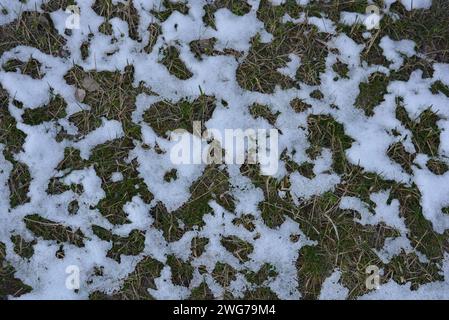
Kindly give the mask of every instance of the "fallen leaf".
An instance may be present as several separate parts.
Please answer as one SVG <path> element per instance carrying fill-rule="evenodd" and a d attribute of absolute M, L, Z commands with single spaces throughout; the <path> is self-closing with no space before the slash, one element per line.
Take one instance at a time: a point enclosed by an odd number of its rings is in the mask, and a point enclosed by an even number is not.
<path fill-rule="evenodd" d="M 86 76 L 82 81 L 82 85 L 88 92 L 92 92 L 97 91 L 100 89 L 100 86 L 97 81 L 96 81 L 91 77 Z"/>
<path fill-rule="evenodd" d="M 86 95 L 86 91 L 83 89 L 77 88 L 75 92 L 75 97 L 78 102 L 83 102 Z"/>

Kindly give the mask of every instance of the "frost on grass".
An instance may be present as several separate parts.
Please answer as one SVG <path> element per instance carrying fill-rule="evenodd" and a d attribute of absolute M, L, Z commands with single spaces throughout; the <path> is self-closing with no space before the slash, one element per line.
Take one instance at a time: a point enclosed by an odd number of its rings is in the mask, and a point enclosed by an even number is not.
<path fill-rule="evenodd" d="M 189 1 L 0 0 L 0 297 L 15 298 L 219 299 L 230 298 L 264 299 L 427 298 L 449 298 L 448 230 L 449 226 L 449 60 L 447 43 L 448 31 L 434 24 L 449 25 L 449 8 L 444 0 L 383 1 L 381 29 L 368 32 L 361 23 L 368 3 L 320 4 L 302 0 Z M 264 176 L 257 165 L 175 165 L 170 161 L 171 131 L 182 128 L 193 136 L 192 121 L 201 121 L 204 129 L 279 129 L 279 170 L 272 176 Z M 381 270 L 380 288 L 371 292 L 365 285 L 367 267 L 373 265 Z M 67 6 L 74 3 L 80 7 L 80 28 L 66 30 Z M 66 288 L 67 270 L 79 269 L 80 288 Z"/>

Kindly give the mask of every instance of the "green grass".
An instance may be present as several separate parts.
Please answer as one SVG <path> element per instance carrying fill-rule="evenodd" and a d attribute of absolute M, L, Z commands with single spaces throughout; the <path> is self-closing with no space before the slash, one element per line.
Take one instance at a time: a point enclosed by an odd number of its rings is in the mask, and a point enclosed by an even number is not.
<path fill-rule="evenodd" d="M 212 300 L 214 297 L 210 289 L 205 282 L 203 282 L 197 287 L 192 289 L 189 299 L 194 300 Z"/>
<path fill-rule="evenodd" d="M 245 1 L 235 0 L 218 0 L 214 2 L 209 4 L 204 7 L 205 13 L 203 20 L 206 26 L 210 26 L 215 28 L 215 19 L 214 15 L 216 11 L 220 9 L 225 8 L 229 9 L 234 15 L 242 16 L 248 13 L 251 7 Z"/>
<path fill-rule="evenodd" d="M 64 52 L 63 47 L 65 44 L 65 39 L 57 33 L 53 26 L 52 21 L 48 13 L 24 12 L 19 18 L 12 23 L 0 26 L 0 37 L 2 40 L 0 44 L 0 54 L 1 54 L 19 45 L 25 45 L 36 48 L 47 54 L 58 56 L 62 55 Z"/>
<path fill-rule="evenodd" d="M 418 153 L 424 153 L 434 158 L 438 153 L 438 149 L 440 145 L 440 135 L 441 131 L 436 122 L 441 119 L 433 112 L 429 108 L 420 114 L 419 118 L 415 119 L 410 119 L 407 112 L 402 105 L 398 105 L 396 112 L 396 116 L 405 126 L 408 129 L 413 133 L 412 141 Z"/>
<path fill-rule="evenodd" d="M 5 261 L 6 254 L 5 245 L 0 242 L 0 299 L 6 299 L 10 296 L 17 297 L 29 292 L 33 289 L 18 279 L 14 277 L 15 270 L 10 264 Z"/>
<path fill-rule="evenodd" d="M 163 51 L 163 57 L 160 62 L 164 65 L 171 74 L 178 78 L 182 80 L 186 80 L 192 77 L 193 75 L 187 67 L 180 57 L 179 51 L 175 46 L 170 46 Z"/>
<path fill-rule="evenodd" d="M 2 65 L 2 68 L 7 72 L 14 72 L 18 69 L 23 75 L 28 75 L 34 79 L 42 79 L 43 75 L 40 70 L 41 66 L 40 62 L 32 58 L 32 59 L 29 60 L 25 62 L 15 59 L 7 61 L 6 63 Z"/>
<path fill-rule="evenodd" d="M 245 276 L 248 282 L 252 283 L 258 286 L 260 286 L 266 281 L 267 281 L 272 278 L 277 276 L 278 274 L 275 267 L 267 263 L 266 263 L 256 272 L 252 271 L 248 271 Z"/>
<path fill-rule="evenodd" d="M 242 165 L 240 172 L 264 193 L 264 199 L 257 205 L 263 221 L 268 228 L 277 229 L 288 217 L 299 224 L 305 235 L 318 245 L 301 247 L 296 264 L 299 289 L 304 299 L 317 299 L 323 282 L 338 267 L 342 273 L 341 283 L 350 290 L 349 297 L 354 298 L 365 293 L 366 266 L 373 264 L 384 269 L 383 283 L 391 279 L 400 283 L 411 282 L 414 289 L 424 283 L 441 280 L 440 267 L 444 253 L 449 251 L 448 234 L 435 234 L 430 222 L 423 216 L 420 192 L 416 185 L 409 186 L 386 180 L 376 174 L 367 172 L 347 160 L 345 152 L 353 143 L 342 125 L 329 115 L 310 114 L 307 119 L 309 161 L 296 163 L 284 152 L 283 157 L 288 174 L 295 172 L 312 179 L 315 160 L 325 147 L 332 150 L 332 171 L 340 174 L 341 182 L 332 190 L 296 205 L 289 194 L 281 198 L 280 191 L 288 191 L 291 186 L 288 175 L 278 180 L 259 175 L 258 166 Z M 122 207 L 135 196 L 140 196 L 148 205 L 154 198 L 139 174 L 137 161 L 128 159 L 129 152 L 142 140 L 140 126 L 131 121 L 137 94 L 154 94 L 142 85 L 134 87 L 133 66 L 129 66 L 122 72 L 87 72 L 78 67 L 72 68 L 64 77 L 68 84 L 82 89 L 85 77 L 93 78 L 100 88 L 88 92 L 83 102 L 91 106 L 91 110 L 76 112 L 67 119 L 79 129 L 78 136 L 59 131 L 58 141 L 69 140 L 74 141 L 100 127 L 102 118 L 120 121 L 126 136 L 95 147 L 89 159 L 82 159 L 78 150 L 68 147 L 57 169 L 64 175 L 93 166 L 107 195 L 94 207 L 112 224 L 119 226 L 130 222 Z M 215 38 L 194 40 L 189 45 L 196 58 L 200 60 L 205 56 L 228 55 L 238 59 L 237 81 L 243 89 L 260 93 L 272 93 L 277 85 L 284 89 L 295 88 L 302 82 L 313 87 L 310 97 L 317 100 L 325 98 L 320 89 L 320 78 L 329 49 L 326 44 L 329 36 L 306 24 L 282 23 L 281 19 L 286 13 L 295 18 L 305 11 L 310 17 L 322 14 L 337 22 L 343 10 L 364 13 L 367 1 L 352 1 L 321 3 L 315 2 L 301 9 L 294 0 L 288 0 L 281 6 L 272 6 L 268 0 L 262 0 L 257 16 L 274 38 L 271 43 L 262 43 L 257 35 L 251 41 L 251 49 L 247 55 L 230 49 L 214 50 Z M 449 28 L 449 4 L 442 0 L 434 0 L 432 9 L 408 12 L 398 3 L 391 8 L 401 18 L 395 21 L 385 16 L 380 30 L 370 39 L 363 38 L 364 27 L 360 26 L 348 27 L 337 23 L 337 31 L 346 33 L 358 43 L 366 45 L 361 57 L 370 64 L 388 65 L 379 46 L 380 39 L 386 35 L 396 40 L 411 39 L 417 43 L 417 51 L 434 61 L 449 62 Z M 168 242 L 178 241 L 186 232 L 202 228 L 204 215 L 211 213 L 210 201 L 215 201 L 232 214 L 236 206 L 227 172 L 219 166 L 208 166 L 202 176 L 190 186 L 191 197 L 181 208 L 169 213 L 160 201 L 149 213 L 154 220 L 153 224 Z M 372 249 L 381 249 L 386 238 L 398 236 L 398 232 L 384 225 L 364 226 L 354 221 L 359 213 L 338 208 L 343 196 L 357 196 L 373 210 L 375 204 L 369 199 L 372 193 L 390 189 L 390 198 L 400 202 L 400 214 L 405 220 L 412 246 L 429 258 L 429 263 L 421 263 L 415 254 L 402 253 L 387 264 L 382 263 Z M 156 289 L 155 281 L 165 264 L 171 268 L 173 284 L 190 288 L 194 270 L 191 261 L 203 255 L 209 243 L 209 238 L 197 236 L 192 239 L 189 258 L 186 262 L 169 253 L 166 264 L 151 257 L 144 257 L 115 293 L 109 295 L 99 292 L 91 293 L 91 299 L 153 299 L 147 289 Z M 220 261 L 209 271 L 205 265 L 198 268 L 200 274 L 210 273 L 213 279 L 224 288 L 223 299 L 234 299 L 228 288 L 240 273 L 250 283 L 244 294 L 245 299 L 277 299 L 276 295 L 266 286 L 278 273 L 274 266 L 265 263 L 258 271 L 250 271 L 244 267 L 254 249 L 252 244 L 234 236 L 222 236 L 221 243 L 227 251 L 237 258 L 242 269 L 238 270 Z M 185 99 L 175 102 L 163 100 L 149 107 L 142 118 L 161 137 L 167 138 L 169 132 L 181 128 L 192 132 L 192 121 L 205 122 L 211 118 L 217 103 L 216 98 L 201 93 L 197 99 Z M 64 39 L 56 33 L 47 13 L 25 13 L 13 23 L 0 27 L 0 54 L 18 45 L 31 46 L 54 56 L 64 56 Z M 13 167 L 8 182 L 11 208 L 27 203 L 31 177 L 26 165 L 13 157 L 20 152 L 26 137 L 8 111 L 9 100 L 14 100 L 0 86 L 0 141 L 4 145 L 3 154 Z M 434 174 L 441 175 L 449 170 L 447 160 L 438 155 L 441 131 L 437 125 L 440 115 L 430 107 L 413 120 L 398 98 L 395 117 L 412 133 L 411 139 L 416 151 L 430 156 L 426 165 Z M 422 57 L 406 58 L 403 67 L 387 76 L 376 72 L 360 85 L 356 105 L 369 117 L 383 100 L 388 84 L 394 80 L 407 81 L 413 70 L 422 69 L 425 78 L 433 74 L 432 63 Z M 44 218 L 37 212 L 24 218 L 27 229 L 39 239 L 55 241 L 61 246 L 56 256 L 64 257 L 64 245 L 71 244 L 82 247 L 87 239 L 82 232 Z M 99 226 L 92 226 L 94 235 L 112 245 L 106 256 L 120 262 L 122 255 L 141 256 L 145 243 L 145 232 L 133 229 L 127 237 L 121 237 Z M 95 1 L 94 10 L 106 19 L 99 31 L 107 36 L 112 34 L 110 19 L 117 17 L 129 24 L 131 38 L 140 41 L 137 29 L 139 18 L 133 5 L 114 4 L 108 1 Z M 66 102 L 55 94 L 47 105 L 34 109 L 24 109 L 18 101 L 13 102 L 23 113 L 24 124 L 35 125 L 66 118 Z M 32 289 L 14 277 L 14 268 L 5 261 L 5 245 L 0 243 L 0 297 L 18 296 Z M 151 53 L 161 30 L 160 22 L 166 21 L 173 12 L 187 14 L 190 8 L 184 3 L 164 0 L 164 8 L 152 10 L 157 19 L 149 26 L 150 38 L 143 46 L 146 53 Z M 182 60 L 176 45 L 170 44 L 161 53 L 161 62 L 173 76 L 183 80 L 191 78 L 193 74 Z M 225 7 L 240 16 L 247 14 L 250 8 L 244 1 L 220 0 L 205 7 L 204 22 L 215 28 L 215 11 Z M 4 72 L 18 72 L 38 79 L 43 77 L 40 62 L 32 59 L 26 61 L 10 60 L 1 65 Z M 387 155 L 410 174 L 417 153 L 407 152 L 402 141 L 389 146 Z M 273 111 L 269 105 L 254 104 L 247 107 L 250 115 L 275 125 L 281 113 Z M 28 241 L 13 233 L 10 238 L 15 253 L 27 260 L 33 255 L 36 240 Z M 84 191 L 81 185 L 64 185 L 61 178 L 54 177 L 49 181 L 48 192 L 55 195 L 71 189 L 78 195 Z M 285 66 L 291 52 L 301 57 L 302 64 L 292 80 L 276 70 Z M 232 223 L 251 232 L 256 228 L 257 212 L 247 212 L 233 218 Z M 191 290 L 190 299 L 209 299 L 214 298 L 205 281 Z M 312 112 L 312 106 L 297 97 L 284 105 L 298 113 Z M 52 0 L 42 7 L 50 13 L 75 2 Z M 339 78 L 348 78 L 349 68 L 339 60 L 332 67 Z M 449 88 L 438 80 L 430 88 L 433 94 L 449 95 Z M 164 173 L 165 182 L 175 181 L 179 174 L 175 169 Z M 75 199 L 68 206 L 69 214 L 76 215 L 81 204 Z M 87 40 L 81 47 L 84 59 L 91 52 Z M 122 172 L 123 181 L 111 182 L 113 172 Z M 100 267 L 95 272 L 99 276 L 103 273 Z M 298 236 L 292 236 L 292 241 L 298 241 Z"/>
<path fill-rule="evenodd" d="M 24 221 L 27 228 L 34 234 L 38 237 L 47 240 L 54 240 L 60 243 L 69 243 L 75 245 L 79 247 L 84 247 L 84 237 L 83 233 L 79 230 L 73 230 L 69 227 L 66 227 L 61 224 L 55 222 L 44 218 L 37 214 L 33 214 L 24 217 Z"/>
<path fill-rule="evenodd" d="M 225 247 L 227 251 L 231 252 L 240 262 L 244 262 L 249 260 L 248 256 L 252 253 L 253 249 L 253 247 L 250 243 L 245 241 L 241 239 L 236 236 L 226 236 L 228 237 L 223 237 L 221 240 L 221 244 Z"/>
<path fill-rule="evenodd" d="M 313 160 L 320 154 L 323 147 L 332 149 L 333 158 L 333 169 L 338 173 L 342 173 L 348 165 L 345 154 L 345 150 L 351 147 L 353 140 L 345 134 L 343 125 L 337 122 L 331 116 L 315 115 L 311 115 L 308 119 L 308 135 L 311 146 L 306 151 Z"/>
<path fill-rule="evenodd" d="M 14 247 L 14 252 L 24 258 L 28 259 L 32 257 L 34 253 L 34 249 L 33 246 L 37 243 L 36 240 L 35 240 L 28 242 L 23 239 L 20 235 L 15 235 L 11 236 L 11 238 L 12 243 L 13 241 Z"/>
<path fill-rule="evenodd" d="M 377 106 L 384 101 L 383 97 L 387 92 L 387 88 L 389 81 L 388 77 L 383 74 L 375 73 L 370 76 L 367 83 L 361 83 L 359 87 L 360 93 L 356 100 L 355 105 L 359 108 L 363 110 L 367 116 L 371 116 L 374 114 L 373 109 Z"/>
<path fill-rule="evenodd" d="M 193 121 L 200 121 L 202 124 L 202 133 L 205 130 L 204 123 L 210 119 L 215 109 L 216 103 L 215 98 L 206 95 L 203 95 L 192 101 L 185 99 L 175 103 L 168 101 L 162 101 L 154 104 L 144 113 L 143 120 L 150 125 L 157 134 L 164 137 L 169 137 L 168 133 L 178 129 L 183 129 L 193 134 Z"/>
<path fill-rule="evenodd" d="M 162 3 L 165 8 L 163 11 L 162 8 L 156 8 L 159 10 L 151 10 L 152 14 L 162 22 L 169 18 L 171 14 L 172 14 L 176 11 L 182 14 L 186 14 L 188 13 L 188 9 L 187 5 L 183 2 L 182 1 L 178 2 L 172 2 L 168 0 L 164 0 Z"/>
<path fill-rule="evenodd" d="M 8 181 L 9 189 L 11 194 L 10 199 L 10 204 L 12 208 L 14 208 L 25 203 L 29 201 L 28 195 L 31 178 L 27 165 L 17 161 L 13 161 L 13 169 L 10 176 Z"/>
<path fill-rule="evenodd" d="M 53 96 L 49 104 L 35 109 L 26 109 L 24 115 L 22 116 L 24 123 L 31 125 L 38 125 L 44 122 L 48 122 L 49 121 L 66 117 L 66 103 L 64 99 L 58 95 Z"/>
<path fill-rule="evenodd" d="M 132 2 L 126 4 L 122 3 L 118 3 L 115 5 L 113 5 L 112 0 L 102 0 L 100 1 L 96 1 L 92 8 L 97 14 L 104 17 L 108 20 L 115 18 L 119 18 L 127 23 L 129 27 L 129 35 L 131 39 L 135 40 L 139 40 L 139 34 L 137 29 L 139 20 L 139 15 Z"/>
<path fill-rule="evenodd" d="M 413 162 L 415 159 L 415 154 L 411 154 L 406 151 L 404 146 L 401 142 L 397 142 L 397 143 L 392 144 L 387 151 L 387 154 L 390 159 L 401 165 L 404 170 L 409 174 L 413 174 L 412 167 Z"/>
<path fill-rule="evenodd" d="M 254 118 L 258 118 L 260 117 L 266 119 L 270 124 L 274 126 L 278 116 L 280 112 L 276 113 L 278 114 L 273 114 L 268 106 L 266 106 L 258 104 L 254 104 L 248 109 L 250 109 L 250 113 Z"/>
<path fill-rule="evenodd" d="M 169 255 L 167 258 L 167 265 L 170 266 L 172 275 L 171 277 L 173 284 L 181 286 L 188 287 L 193 277 L 193 273 L 194 269 L 189 263 L 181 260 L 173 255 Z"/>
<path fill-rule="evenodd" d="M 104 118 L 121 122 L 124 132 L 130 137 L 140 138 L 140 130 L 131 120 L 131 115 L 135 108 L 135 99 L 138 94 L 149 91 L 142 86 L 133 87 L 134 66 L 127 66 L 123 73 L 118 71 L 114 72 L 86 72 L 79 67 L 75 67 L 68 72 L 64 77 L 67 83 L 76 87 L 86 89 L 86 96 L 83 102 L 92 107 L 91 110 L 80 111 L 70 116 L 69 119 L 78 129 L 80 135 L 84 135 L 99 127 L 102 123 L 101 119 Z M 91 78 L 98 86 L 98 90 L 90 91 L 84 87 L 86 78 Z M 72 139 L 77 137 L 71 137 Z"/>
<path fill-rule="evenodd" d="M 93 292 L 89 298 L 95 300 L 151 300 L 154 298 L 148 293 L 148 289 L 157 289 L 154 280 L 160 276 L 163 267 L 162 263 L 150 257 L 144 257 L 137 265 L 134 271 L 128 276 L 119 290 L 111 295 L 107 295 L 99 291 Z M 98 271 L 101 275 L 101 270 Z"/>

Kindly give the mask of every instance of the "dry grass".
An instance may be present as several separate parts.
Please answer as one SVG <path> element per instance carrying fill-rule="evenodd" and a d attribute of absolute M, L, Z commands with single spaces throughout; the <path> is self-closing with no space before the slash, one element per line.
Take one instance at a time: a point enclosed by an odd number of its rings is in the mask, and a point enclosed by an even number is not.
<path fill-rule="evenodd" d="M 422 213 L 421 196 L 416 186 L 405 186 L 382 178 L 348 162 L 344 151 L 354 142 L 345 133 L 344 127 L 330 116 L 313 115 L 308 118 L 309 157 L 315 160 L 325 147 L 331 149 L 333 156 L 332 170 L 341 176 L 341 183 L 332 191 L 295 205 L 290 196 L 282 198 L 278 192 L 289 190 L 290 184 L 288 176 L 278 181 L 259 175 L 257 167 L 243 166 L 240 172 L 264 192 L 264 199 L 258 206 L 265 225 L 275 229 L 289 217 L 298 223 L 306 236 L 317 241 L 317 245 L 302 247 L 297 261 L 298 287 L 305 299 L 317 299 L 324 279 L 337 267 L 342 271 L 342 283 L 350 289 L 350 299 L 367 292 L 365 287 L 366 267 L 373 264 L 385 269 L 383 282 L 393 279 L 399 283 L 411 282 L 414 289 L 421 283 L 440 280 L 439 268 L 444 253 L 449 251 L 448 234 L 436 234 Z M 79 151 L 68 147 L 57 170 L 64 173 L 93 166 L 101 180 L 106 196 L 96 207 L 111 223 L 118 225 L 129 223 L 122 206 L 138 194 L 148 204 L 154 198 L 138 173 L 136 161 L 126 161 L 129 152 L 141 138 L 140 127 L 131 121 L 137 94 L 149 91 L 142 86 L 133 87 L 133 67 L 129 66 L 122 72 L 87 72 L 76 66 L 65 75 L 66 82 L 82 89 L 84 78 L 91 77 L 100 87 L 86 94 L 85 101 L 92 109 L 75 113 L 68 118 L 79 130 L 79 135 L 69 135 L 61 131 L 57 139 L 76 140 L 98 127 L 102 117 L 121 121 L 126 137 L 96 147 L 87 161 L 80 158 Z M 280 18 L 287 13 L 294 17 L 303 12 L 315 17 L 323 12 L 336 22 L 342 10 L 364 12 L 365 5 L 358 1 L 315 3 L 303 10 L 290 0 L 280 6 L 273 7 L 268 0 L 262 0 L 257 16 L 274 37 L 272 43 L 262 43 L 258 37 L 252 39 L 250 52 L 243 60 L 241 53 L 230 50 L 218 51 L 214 49 L 215 39 L 198 39 L 189 44 L 197 59 L 205 55 L 232 55 L 240 62 L 236 78 L 243 89 L 271 94 L 277 85 L 284 89 L 298 86 L 300 82 L 317 87 L 310 97 L 319 100 L 324 97 L 319 89 L 320 77 L 328 51 L 326 44 L 329 36 L 306 24 L 281 23 Z M 434 61 L 449 63 L 449 28 L 449 2 L 442 0 L 435 0 L 431 10 L 406 12 L 398 3 L 391 9 L 401 17 L 397 22 L 385 17 L 383 27 L 370 39 L 362 38 L 363 28 L 337 25 L 338 29 L 366 46 L 361 57 L 369 63 L 388 65 L 378 44 L 384 34 L 396 39 L 408 38 L 417 42 L 418 51 Z M 210 165 L 190 189 L 191 197 L 178 211 L 170 212 L 159 202 L 151 211 L 155 228 L 160 229 L 168 242 L 178 241 L 187 231 L 204 226 L 203 216 L 211 211 L 209 201 L 214 200 L 232 213 L 235 208 L 227 173 L 221 168 Z M 396 231 L 384 225 L 364 226 L 355 222 L 358 213 L 338 208 L 342 196 L 356 196 L 373 208 L 370 193 L 391 189 L 391 198 L 400 201 L 400 213 L 410 231 L 409 237 L 413 246 L 429 258 L 429 263 L 421 263 L 415 254 L 401 254 L 387 264 L 382 263 L 372 249 L 382 247 L 386 238 L 398 235 Z M 56 32 L 47 13 L 24 13 L 15 21 L 0 28 L 0 54 L 18 45 L 29 45 L 51 55 L 63 57 L 65 40 Z M 215 97 L 201 95 L 197 100 L 162 101 L 150 107 L 143 117 L 159 136 L 166 137 L 168 132 L 181 127 L 191 132 L 193 121 L 208 121 L 215 110 Z M 13 166 L 9 181 L 11 207 L 16 207 L 29 201 L 27 193 L 31 178 L 26 165 L 14 159 L 14 155 L 21 151 L 25 136 L 7 109 L 9 96 L 0 87 L 0 140 L 5 146 L 2 153 Z M 396 116 L 413 134 L 412 141 L 417 151 L 431 157 L 426 166 L 436 174 L 441 175 L 448 171 L 448 164 L 438 156 L 440 131 L 437 125 L 440 116 L 427 109 L 418 119 L 410 119 L 398 100 Z M 407 80 L 412 71 L 420 67 L 426 76 L 433 74 L 431 63 L 421 58 L 407 59 L 402 68 L 388 77 L 376 73 L 361 85 L 356 104 L 368 117 L 382 100 L 390 80 Z M 97 291 L 91 294 L 91 299 L 151 299 L 148 288 L 155 289 L 154 279 L 159 277 L 164 264 L 150 257 L 145 257 L 125 280 L 120 290 L 109 296 Z M 272 265 L 264 265 L 259 271 L 236 270 L 226 263 L 218 262 L 210 274 L 225 290 L 224 298 L 234 298 L 226 289 L 240 271 L 255 287 L 244 294 L 247 299 L 275 299 L 276 295 L 265 285 L 277 272 Z M 38 214 L 24 218 L 25 225 L 38 238 L 53 240 L 61 245 L 58 257 L 64 257 L 64 244 L 84 245 L 85 236 L 80 232 L 43 218 Z M 120 237 L 98 226 L 93 226 L 94 235 L 113 244 L 107 256 L 120 262 L 120 255 L 140 255 L 144 247 L 144 233 L 135 229 L 126 237 Z M 129 24 L 131 39 L 141 41 L 137 28 L 139 18 L 133 5 L 113 5 L 111 0 L 97 1 L 93 9 L 108 20 L 116 16 Z M 24 110 L 23 122 L 33 125 L 65 118 L 65 101 L 56 95 L 47 106 L 32 110 Z M 32 289 L 14 278 L 14 269 L 6 263 L 4 246 L 0 242 L 0 297 L 18 296 Z M 152 52 L 156 37 L 161 33 L 160 24 L 175 11 L 185 15 L 189 9 L 184 3 L 164 0 L 164 10 L 152 10 L 157 19 L 150 26 L 151 36 L 144 49 L 146 53 Z M 172 74 L 181 79 L 193 77 L 174 46 L 167 46 L 160 63 Z M 191 264 L 171 255 L 166 260 L 172 271 L 172 282 L 189 288 L 193 272 Z M 245 15 L 250 7 L 243 1 L 220 0 L 206 6 L 204 21 L 214 27 L 214 13 L 221 8 L 227 8 L 237 15 Z M 222 245 L 242 263 L 248 260 L 253 248 L 251 244 L 236 237 L 222 237 Z M 24 73 L 38 79 L 43 77 L 39 63 L 32 59 L 27 62 L 12 60 L 1 66 L 4 71 Z M 394 143 L 388 150 L 388 156 L 410 174 L 416 154 L 407 153 L 402 143 Z M 301 56 L 302 64 L 293 80 L 275 71 L 286 65 L 290 52 Z M 255 104 L 247 108 L 254 118 L 262 117 L 274 126 L 279 115 L 268 106 Z M 288 173 L 298 172 L 305 177 L 314 178 L 313 163 L 296 163 L 283 154 Z M 32 255 L 34 242 L 27 242 L 17 234 L 11 237 L 16 253 L 28 260 Z M 48 191 L 55 194 L 71 189 L 78 194 L 84 190 L 78 185 L 64 186 L 58 177 L 49 182 Z M 196 237 L 191 241 L 191 259 L 202 256 L 209 239 Z M 206 282 L 192 289 L 191 299 L 209 299 L 214 298 Z M 254 214 L 248 213 L 235 219 L 233 223 L 254 231 Z M 311 109 L 310 105 L 299 99 L 293 99 L 288 106 L 298 113 Z M 73 2 L 52 0 L 43 7 L 49 13 Z M 348 67 L 339 61 L 333 68 L 340 78 L 348 77 Z M 431 91 L 449 96 L 449 88 L 441 83 L 434 83 Z M 110 182 L 111 174 L 117 170 L 124 175 L 124 181 Z M 112 34 L 111 25 L 106 21 L 101 27 L 101 33 Z M 166 181 L 177 180 L 177 171 L 165 172 Z M 69 212 L 75 215 L 80 205 L 76 201 L 69 204 Z M 89 53 L 89 41 L 82 48 L 85 58 Z M 203 268 L 198 268 L 200 273 L 208 272 Z"/>

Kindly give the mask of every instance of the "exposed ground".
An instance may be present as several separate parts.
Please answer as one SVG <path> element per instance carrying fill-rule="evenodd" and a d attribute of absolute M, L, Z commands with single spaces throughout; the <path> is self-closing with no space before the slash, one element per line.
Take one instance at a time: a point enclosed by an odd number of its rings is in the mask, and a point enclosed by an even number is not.
<path fill-rule="evenodd" d="M 431 8 L 409 10 L 399 1 L 373 1 L 383 12 L 380 28 L 368 32 L 363 24 L 343 22 L 344 11 L 365 14 L 367 1 L 316 1 L 302 6 L 293 1 L 232 1 L 122 1 L 100 0 L 0 1 L 0 298 L 161 299 L 266 299 L 369 298 L 447 297 L 449 282 L 449 118 L 449 1 L 433 0 Z M 169 162 L 170 133 L 180 128 L 194 134 L 193 121 L 201 121 L 203 128 L 275 128 L 280 131 L 279 170 L 274 176 L 262 175 L 259 164 L 177 166 Z M 81 7 L 81 30 L 64 28 L 65 8 L 73 3 Z M 65 289 L 67 265 L 79 266 L 81 286 L 76 290 Z M 381 270 L 379 291 L 366 287 L 368 266 L 375 266 Z M 291 62 L 298 57 L 300 61 L 295 68 Z"/>

